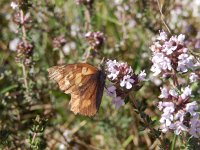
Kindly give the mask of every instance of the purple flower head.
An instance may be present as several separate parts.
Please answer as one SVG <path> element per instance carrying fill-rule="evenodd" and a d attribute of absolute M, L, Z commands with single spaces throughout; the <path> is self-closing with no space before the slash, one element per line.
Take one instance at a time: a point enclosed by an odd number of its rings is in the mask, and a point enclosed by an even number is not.
<path fill-rule="evenodd" d="M 153 64 L 151 68 L 151 71 L 154 72 L 154 76 L 161 74 L 172 73 L 174 69 L 175 70 L 183 73 L 188 72 L 189 69 L 194 67 L 197 62 L 193 56 L 188 52 L 188 48 L 186 46 L 185 39 L 185 35 L 181 34 L 177 36 L 178 35 L 173 36 L 170 38 L 169 39 L 164 31 L 161 31 L 159 36 L 150 48 L 153 53 L 152 59 L 151 59 Z"/>
<path fill-rule="evenodd" d="M 128 90 L 132 89 L 134 86 L 138 86 L 139 82 L 145 81 L 146 74 L 145 71 L 142 71 L 139 75 L 135 75 L 133 72 L 133 69 L 126 63 L 122 62 L 118 62 L 115 60 L 107 60 L 106 65 L 106 69 L 107 76 L 110 81 L 116 85 L 116 87 L 120 87 L 125 89 Z"/>
<path fill-rule="evenodd" d="M 85 36 L 88 42 L 92 49 L 93 48 L 95 50 L 96 50 L 100 49 L 103 45 L 105 40 L 104 34 L 102 32 L 98 31 L 96 32 L 89 32 L 85 34 Z"/>
<path fill-rule="evenodd" d="M 127 63 L 123 62 L 118 62 L 115 60 L 107 60 L 105 64 L 105 70 L 108 80 L 112 83 L 111 85 L 107 87 L 107 92 L 108 96 L 112 97 L 113 101 L 113 105 L 114 103 L 117 109 L 118 108 L 123 105 L 124 105 L 124 100 L 125 98 L 131 90 L 139 90 L 139 89 L 142 85 L 141 83 L 147 79 L 145 79 L 146 75 L 146 74 L 144 70 L 138 75 L 134 74 L 133 69 Z"/>
<path fill-rule="evenodd" d="M 182 133 L 183 132 L 187 132 L 191 135 L 196 138 L 200 137 L 200 123 L 198 111 L 198 105 L 196 101 L 190 102 L 189 101 L 190 96 L 191 98 L 192 89 L 188 86 L 184 88 L 179 92 L 178 93 L 175 89 L 166 87 L 161 88 L 161 95 L 158 97 L 161 98 L 166 101 L 160 102 L 159 101 L 158 107 L 161 112 L 162 110 L 161 120 L 160 118 L 161 127 L 160 127 L 162 132 L 173 131 L 174 131 L 174 133 L 178 135 Z"/>
<path fill-rule="evenodd" d="M 113 99 L 112 102 L 115 106 L 116 109 L 118 109 L 125 104 L 124 101 L 124 99 L 123 101 L 121 97 L 117 97 Z"/>

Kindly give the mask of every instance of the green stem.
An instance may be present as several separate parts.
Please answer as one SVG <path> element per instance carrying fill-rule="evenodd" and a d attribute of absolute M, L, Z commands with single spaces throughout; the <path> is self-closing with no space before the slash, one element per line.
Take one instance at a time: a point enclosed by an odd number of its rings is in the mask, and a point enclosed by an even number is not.
<path fill-rule="evenodd" d="M 175 150 L 175 146 L 177 138 L 177 135 L 174 134 L 174 136 L 171 147 L 171 150 Z"/>

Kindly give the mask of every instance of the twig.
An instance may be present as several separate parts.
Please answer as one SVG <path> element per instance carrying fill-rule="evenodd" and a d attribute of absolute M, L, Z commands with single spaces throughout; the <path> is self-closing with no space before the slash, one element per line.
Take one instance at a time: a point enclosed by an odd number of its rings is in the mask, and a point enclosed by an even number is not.
<path fill-rule="evenodd" d="M 20 10 L 20 16 L 21 20 L 22 30 L 23 37 L 22 38 L 24 43 L 26 44 L 27 43 L 26 38 L 27 37 L 26 34 L 26 30 L 24 24 L 24 14 L 23 10 Z"/>
<path fill-rule="evenodd" d="M 33 137 L 31 141 L 31 144 L 33 144 L 36 138 L 37 134 L 36 131 L 33 135 Z"/>
<path fill-rule="evenodd" d="M 163 15 L 161 6 L 159 2 L 159 0 L 157 0 L 158 7 L 161 15 L 161 19 L 163 23 L 167 29 L 170 34 L 172 34 L 171 31 L 168 26 L 164 20 L 164 15 Z"/>
<path fill-rule="evenodd" d="M 86 149 L 91 150 L 102 150 L 98 148 L 97 148 L 92 145 L 86 144 L 85 142 L 81 141 L 77 138 L 74 138 L 74 142 L 76 142 L 76 143 L 81 145 L 85 147 Z"/>
<path fill-rule="evenodd" d="M 91 12 L 88 7 L 85 12 L 86 24 L 85 22 L 86 31 L 90 31 L 92 27 L 91 24 Z"/>
<path fill-rule="evenodd" d="M 23 34 L 22 39 L 24 43 L 26 47 L 27 44 L 27 42 L 26 38 L 27 40 L 26 30 L 24 24 L 24 14 L 23 10 L 20 10 L 20 14 L 22 29 L 22 36 Z M 23 75 L 24 85 L 26 89 L 26 92 L 29 92 L 28 84 L 27 77 L 26 68 L 23 62 L 22 65 L 21 63 Z"/>
<path fill-rule="evenodd" d="M 22 66 L 23 77 L 24 83 L 25 88 L 28 93 L 29 89 L 28 86 L 27 75 L 25 66 L 22 62 L 21 66 Z"/>

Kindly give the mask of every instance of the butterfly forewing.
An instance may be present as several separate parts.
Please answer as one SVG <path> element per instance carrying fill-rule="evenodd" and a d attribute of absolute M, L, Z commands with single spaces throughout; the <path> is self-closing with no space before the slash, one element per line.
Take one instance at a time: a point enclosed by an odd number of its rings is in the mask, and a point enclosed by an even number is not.
<path fill-rule="evenodd" d="M 72 64 L 68 65 L 56 66 L 53 67 L 48 70 L 50 79 L 51 79 L 55 80 L 58 84 L 60 89 L 66 93 L 67 94 L 71 94 L 70 106 L 72 111 L 76 114 L 79 113 L 83 115 L 90 116 L 94 115 L 98 111 L 101 101 L 103 93 L 105 81 L 105 75 L 102 71 L 91 65 L 84 63 L 80 63 L 78 64 Z"/>

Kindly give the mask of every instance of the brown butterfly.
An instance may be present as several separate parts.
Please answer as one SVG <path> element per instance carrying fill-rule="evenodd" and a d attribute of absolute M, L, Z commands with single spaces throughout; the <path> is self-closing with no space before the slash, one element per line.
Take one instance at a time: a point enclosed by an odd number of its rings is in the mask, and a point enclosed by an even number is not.
<path fill-rule="evenodd" d="M 106 76 L 103 70 L 101 70 L 89 64 L 85 63 L 78 63 L 76 64 L 72 64 L 57 66 L 52 67 L 48 69 L 50 79 L 54 80 L 58 83 L 59 87 L 62 91 L 67 94 L 71 94 L 70 107 L 71 111 L 72 111 L 76 114 L 78 113 L 87 116 L 91 116 L 95 115 L 98 111 L 100 106 L 103 94 L 105 83 Z"/>

